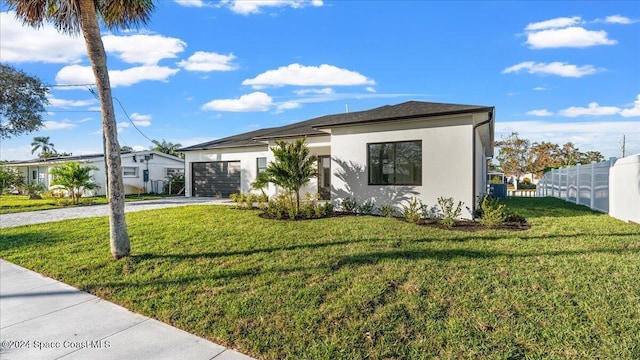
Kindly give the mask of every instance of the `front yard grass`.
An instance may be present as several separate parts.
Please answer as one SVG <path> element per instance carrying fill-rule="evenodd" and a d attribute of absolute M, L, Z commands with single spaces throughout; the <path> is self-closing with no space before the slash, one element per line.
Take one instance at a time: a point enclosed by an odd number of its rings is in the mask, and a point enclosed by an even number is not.
<path fill-rule="evenodd" d="M 43 199 L 30 199 L 25 195 L 0 195 L 0 214 L 16 213 L 21 212 L 55 209 L 68 206 L 81 206 L 107 204 L 108 200 L 105 196 L 87 197 L 80 198 L 80 203 L 76 205 L 71 204 L 71 198 L 44 197 Z M 157 199 L 163 198 L 163 196 L 157 195 L 127 195 L 125 201 L 135 201 Z"/>
<path fill-rule="evenodd" d="M 134 256 L 118 261 L 110 260 L 107 218 L 84 219 L 0 230 L 0 255 L 5 259 L 90 292 L 98 296 L 258 358 L 271 359 L 350 359 L 497 358 L 640 359 L 640 228 L 553 198 L 514 198 L 506 203 L 527 218 L 532 227 L 524 231 L 486 230 L 472 233 L 417 226 L 394 219 L 368 216 L 338 217 L 306 221 L 275 221 L 258 218 L 259 211 L 241 211 L 222 206 L 191 206 L 127 214 Z"/>

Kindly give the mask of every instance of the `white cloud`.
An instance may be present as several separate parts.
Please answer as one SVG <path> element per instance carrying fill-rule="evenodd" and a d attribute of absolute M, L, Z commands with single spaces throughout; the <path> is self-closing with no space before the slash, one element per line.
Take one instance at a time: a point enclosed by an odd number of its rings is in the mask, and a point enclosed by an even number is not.
<path fill-rule="evenodd" d="M 539 87 L 534 87 L 533 90 L 536 91 L 544 91 L 549 90 L 548 88 L 541 86 L 537 86 Z"/>
<path fill-rule="evenodd" d="M 373 87 L 366 87 L 365 90 L 371 93 L 376 93 L 376 89 Z"/>
<path fill-rule="evenodd" d="M 178 53 L 183 52 L 187 44 L 180 39 L 156 35 L 136 34 L 138 35 L 122 36 L 109 35 L 103 36 L 103 42 L 105 47 L 105 51 L 116 54 L 123 61 L 129 63 L 138 63 L 146 65 L 156 65 L 160 60 L 168 58 L 176 58 Z"/>
<path fill-rule="evenodd" d="M 526 114 L 528 115 L 542 117 L 552 116 L 554 114 L 546 109 L 541 109 L 539 110 L 532 110 L 527 112 Z"/>
<path fill-rule="evenodd" d="M 623 24 L 631 24 L 635 22 L 626 17 L 619 15 L 613 15 L 611 16 L 607 16 L 604 21 L 604 22 L 608 23 Z"/>
<path fill-rule="evenodd" d="M 578 66 L 561 62 L 543 63 L 538 63 L 531 61 L 526 61 L 512 66 L 503 70 L 502 74 L 511 73 L 517 73 L 523 70 L 531 74 L 556 75 L 563 77 L 576 77 L 578 78 L 587 75 L 593 74 L 604 69 L 597 69 L 591 65 Z"/>
<path fill-rule="evenodd" d="M 600 30 L 599 31 L 587 30 L 581 27 L 569 27 L 560 29 L 550 29 L 527 33 L 527 39 L 526 43 L 533 49 L 556 48 L 568 47 L 573 48 L 583 48 L 600 45 L 614 45 L 618 41 L 609 39 L 606 31 Z"/>
<path fill-rule="evenodd" d="M 305 0 L 222 0 L 221 4 L 227 7 L 233 12 L 244 15 L 255 14 L 261 13 L 261 8 L 290 7 L 296 9 L 305 7 L 309 5 L 316 7 L 322 6 L 323 2 L 319 0 L 311 0 L 313 1 Z"/>
<path fill-rule="evenodd" d="M 111 86 L 114 88 L 121 86 L 130 86 L 139 82 L 146 81 L 167 81 L 168 78 L 176 74 L 180 70 L 161 66 L 141 66 L 131 68 L 124 70 L 110 70 L 109 73 Z M 71 83 L 93 83 L 95 80 L 93 72 L 90 66 L 71 65 L 62 68 L 56 75 L 56 82 L 60 84 Z"/>
<path fill-rule="evenodd" d="M 133 151 L 143 151 L 148 150 L 148 148 L 144 146 L 139 145 L 136 145 L 132 146 Z"/>
<path fill-rule="evenodd" d="M 95 104 L 98 101 L 94 99 L 84 100 L 72 100 L 60 99 L 50 96 L 48 98 L 49 106 L 54 107 L 60 108 L 81 107 L 87 106 Z"/>
<path fill-rule="evenodd" d="M 557 113 L 561 116 L 568 117 L 591 116 L 601 116 L 614 115 L 620 113 L 620 108 L 612 106 L 601 106 L 595 102 L 590 102 L 586 108 L 582 107 L 575 107 L 573 106 L 566 109 L 561 110 Z"/>
<path fill-rule="evenodd" d="M 202 110 L 209 111 L 247 112 L 262 111 L 267 111 L 272 107 L 273 103 L 272 98 L 264 92 L 254 92 L 250 94 L 244 95 L 236 99 L 219 99 L 210 101 L 202 106 Z"/>
<path fill-rule="evenodd" d="M 581 17 L 577 16 L 572 17 L 561 17 L 539 22 L 533 23 L 528 24 L 525 29 L 527 31 L 536 31 L 548 29 L 558 28 L 562 28 L 575 25 L 581 23 Z"/>
<path fill-rule="evenodd" d="M 237 69 L 237 66 L 231 62 L 236 58 L 233 54 L 225 55 L 212 52 L 197 51 L 186 60 L 180 61 L 177 65 L 189 71 L 200 71 L 204 72 L 217 71 L 229 71 Z"/>
<path fill-rule="evenodd" d="M 152 116 L 147 114 L 148 115 L 139 114 L 135 112 L 130 115 L 131 119 L 136 126 L 143 127 L 147 127 L 151 125 L 151 122 Z"/>
<path fill-rule="evenodd" d="M 42 129 L 47 130 L 57 130 L 72 129 L 76 127 L 77 125 L 68 120 L 63 120 L 62 122 L 54 121 L 43 121 L 44 128 Z"/>
<path fill-rule="evenodd" d="M 284 112 L 285 110 L 289 110 L 294 109 L 301 107 L 301 104 L 297 102 L 285 102 L 276 105 L 276 109 L 275 113 L 278 114 Z"/>
<path fill-rule="evenodd" d="M 201 8 L 199 7 L 204 7 L 204 2 L 201 0 L 174 0 L 177 4 L 186 7 L 196 7 Z"/>
<path fill-rule="evenodd" d="M 58 32 L 55 27 L 47 23 L 38 29 L 27 26 L 23 26 L 21 21 L 15 19 L 15 11 L 0 12 L 0 34 L 2 34 L 2 41 L 0 41 L 0 56 L 3 62 L 12 62 L 16 63 L 27 62 L 66 63 L 77 63 L 85 56 L 86 52 L 85 44 L 81 37 L 73 37 L 68 35 L 64 35 Z"/>
<path fill-rule="evenodd" d="M 323 64 L 319 66 L 305 66 L 296 63 L 273 70 L 269 70 L 259 75 L 252 79 L 247 79 L 243 81 L 242 85 L 250 85 L 256 89 L 272 86 L 277 87 L 286 85 L 303 86 L 342 86 L 365 85 L 375 85 L 374 81 L 357 72 L 336 67 L 332 65 Z"/>
<path fill-rule="evenodd" d="M 640 117 L 640 94 L 638 94 L 636 99 L 633 104 L 633 108 L 624 109 L 620 111 L 620 115 L 624 117 Z"/>
<path fill-rule="evenodd" d="M 329 94 L 333 94 L 335 91 L 331 88 L 324 88 L 320 89 L 302 89 L 294 91 L 294 93 L 298 95 L 315 94 L 322 94 L 324 95 Z"/>

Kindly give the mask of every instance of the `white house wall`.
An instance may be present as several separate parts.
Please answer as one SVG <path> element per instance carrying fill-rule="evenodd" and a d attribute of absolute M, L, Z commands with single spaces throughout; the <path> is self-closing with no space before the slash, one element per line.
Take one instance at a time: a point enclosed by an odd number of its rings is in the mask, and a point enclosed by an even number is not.
<path fill-rule="evenodd" d="M 246 193 L 251 192 L 251 183 L 256 180 L 257 172 L 257 158 L 262 157 L 266 157 L 267 161 L 271 161 L 272 157 L 271 151 L 269 151 L 267 145 L 263 147 L 258 146 L 250 147 L 229 148 L 223 149 L 191 151 L 185 153 L 185 193 L 188 198 L 192 195 L 191 163 L 200 162 L 225 161 L 240 161 L 241 171 L 241 192 Z"/>
<path fill-rule="evenodd" d="M 337 128 L 332 129 L 331 147 L 332 159 L 332 201 L 347 197 L 355 198 L 359 203 L 374 198 L 378 207 L 388 203 L 398 208 L 414 196 L 430 207 L 436 205 L 438 197 L 453 198 L 456 202 L 463 201 L 465 206 L 473 207 L 473 179 L 473 119 L 469 116 L 448 117 L 390 124 L 390 123 Z M 367 143 L 409 141 L 422 140 L 422 185 L 416 186 L 368 185 L 367 150 Z M 470 213 L 464 208 L 462 217 L 471 217 Z"/>
<path fill-rule="evenodd" d="M 131 177 L 123 177 L 123 181 L 126 195 L 146 193 L 153 191 L 151 183 L 157 180 L 164 180 L 166 176 L 166 168 L 180 169 L 184 169 L 184 162 L 181 160 L 163 156 L 157 153 L 153 153 L 153 158 L 148 161 L 141 162 L 140 159 L 144 159 L 144 153 L 140 154 L 136 154 L 136 161 L 133 161 L 133 154 L 123 154 L 121 161 L 122 167 L 134 167 L 138 169 L 137 176 Z M 99 185 L 99 188 L 85 191 L 84 196 L 101 196 L 106 194 L 107 183 L 106 182 L 105 163 L 103 158 L 91 158 L 83 160 L 74 160 L 85 167 L 96 167 L 97 169 L 90 172 L 94 182 Z M 40 183 L 44 184 L 47 188 L 51 187 L 52 176 L 50 173 L 50 169 L 65 162 L 66 161 L 58 161 L 40 165 L 19 165 L 13 166 L 28 177 L 28 184 L 33 183 L 32 175 L 32 171 L 37 171 Z M 143 170 L 149 168 L 149 182 L 145 185 L 143 174 Z"/>

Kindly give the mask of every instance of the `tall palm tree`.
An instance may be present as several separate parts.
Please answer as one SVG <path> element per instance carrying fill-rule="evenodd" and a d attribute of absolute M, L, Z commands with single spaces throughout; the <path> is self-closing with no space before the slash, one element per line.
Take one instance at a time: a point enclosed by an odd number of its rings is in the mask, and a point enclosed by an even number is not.
<path fill-rule="evenodd" d="M 46 21 L 50 21 L 62 32 L 72 34 L 82 33 L 94 74 L 101 104 L 103 133 L 105 140 L 105 157 L 107 168 L 107 191 L 109 199 L 110 218 L 110 238 L 111 252 L 115 260 L 130 255 L 130 241 L 128 236 L 124 210 L 124 188 L 121 168 L 120 149 L 117 138 L 117 131 L 107 64 L 107 59 L 100 32 L 99 19 L 108 29 L 122 29 L 147 23 L 154 8 L 152 0 L 109 1 L 99 0 L 7 0 L 9 8 L 16 11 L 16 16 L 26 24 L 38 28 Z"/>
<path fill-rule="evenodd" d="M 183 146 L 179 143 L 173 144 L 175 143 L 168 142 L 164 139 L 163 138 L 161 143 L 157 140 L 152 140 L 153 144 L 155 145 L 151 150 L 160 152 L 175 156 L 181 157 L 182 154 L 180 154 L 175 151 Z"/>
<path fill-rule="evenodd" d="M 58 152 L 54 148 L 54 144 L 50 142 L 50 137 L 41 136 L 33 137 L 33 141 L 31 143 L 31 148 L 32 146 L 31 152 L 32 154 L 39 150 L 40 150 L 39 157 L 43 158 L 50 157 L 56 154 Z"/>

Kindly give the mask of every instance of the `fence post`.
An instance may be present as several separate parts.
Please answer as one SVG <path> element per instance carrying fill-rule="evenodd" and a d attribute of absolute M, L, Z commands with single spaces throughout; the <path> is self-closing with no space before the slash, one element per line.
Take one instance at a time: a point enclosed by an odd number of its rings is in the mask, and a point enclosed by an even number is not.
<path fill-rule="evenodd" d="M 575 203 L 578 204 L 580 204 L 580 174 L 581 164 L 577 164 L 576 169 L 576 199 Z"/>
<path fill-rule="evenodd" d="M 593 210 L 595 207 L 595 162 L 591 162 L 591 172 L 590 193 L 590 208 Z"/>

